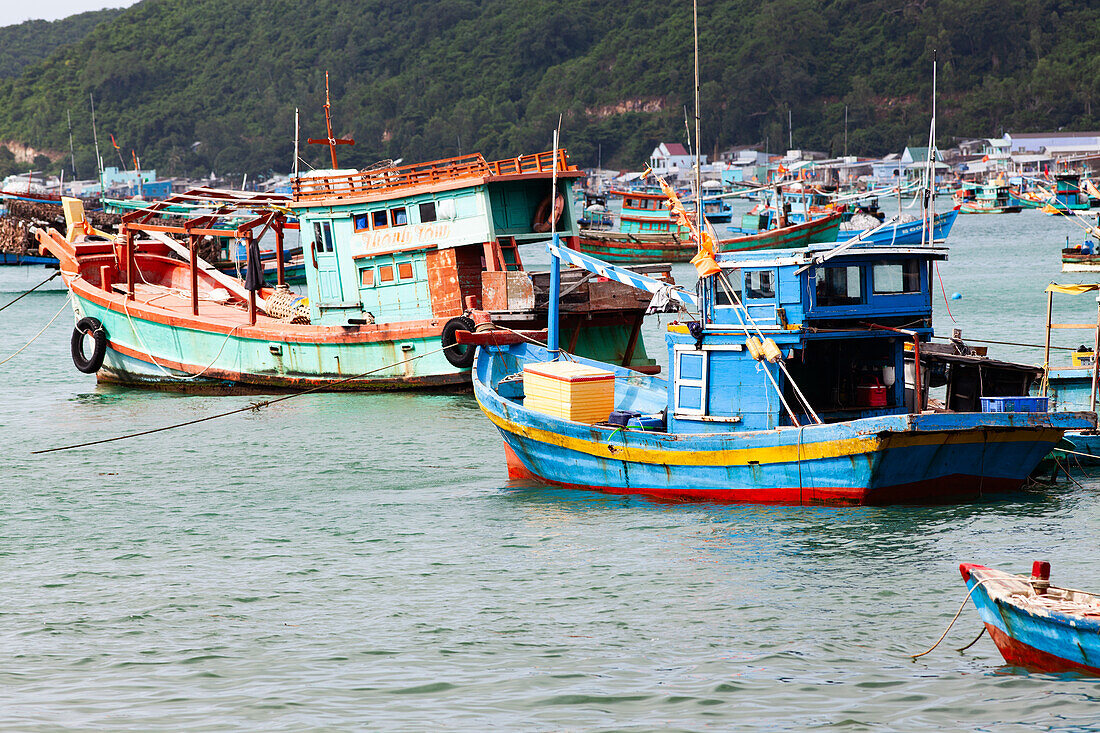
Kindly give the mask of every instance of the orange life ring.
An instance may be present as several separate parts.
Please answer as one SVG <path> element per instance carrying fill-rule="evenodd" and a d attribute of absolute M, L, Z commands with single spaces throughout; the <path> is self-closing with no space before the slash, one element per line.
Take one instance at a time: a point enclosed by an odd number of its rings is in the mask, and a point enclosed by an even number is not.
<path fill-rule="evenodd" d="M 554 197 L 554 206 L 553 219 L 550 218 L 550 209 L 551 197 L 548 196 L 540 202 L 535 212 L 532 225 L 532 230 L 537 233 L 542 233 L 550 231 L 552 226 L 552 222 L 560 222 L 565 206 L 565 199 L 563 195 L 559 193 Z"/>

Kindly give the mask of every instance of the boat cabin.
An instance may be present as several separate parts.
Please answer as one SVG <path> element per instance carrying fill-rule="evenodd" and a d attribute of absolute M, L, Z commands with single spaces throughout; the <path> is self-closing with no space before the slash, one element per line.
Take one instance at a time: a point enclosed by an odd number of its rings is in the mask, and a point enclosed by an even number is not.
<path fill-rule="evenodd" d="M 702 326 L 672 324 L 666 337 L 673 388 L 669 392 L 667 415 L 669 432 L 719 432 L 767 429 L 810 422 L 814 419 L 802 408 L 792 379 L 822 422 L 834 422 L 919 410 L 914 391 L 906 388 L 905 346 L 917 349 L 932 336 L 931 264 L 948 256 L 945 248 L 856 245 L 837 252 L 835 245 L 823 244 L 796 251 L 733 252 L 716 257 L 722 273 L 705 281 Z M 785 358 L 785 364 L 754 358 L 749 338 L 771 339 Z"/>
<path fill-rule="evenodd" d="M 478 154 L 434 162 L 372 171 L 320 171 L 295 179 L 293 211 L 299 217 L 312 322 L 323 325 L 380 324 L 459 316 L 467 309 L 470 296 L 476 307 L 492 310 L 520 310 L 534 305 L 527 277 L 508 277 L 522 269 L 518 245 L 548 239 L 552 211 L 558 218 L 556 230 L 564 238 L 577 236 L 576 214 L 564 202 L 573 200 L 572 183 L 584 173 L 567 164 L 563 150 L 557 157 L 558 176 L 555 200 L 550 200 L 550 177 L 556 161 L 552 151 L 490 163 Z M 483 303 L 483 285 L 500 296 L 495 303 Z"/>
<path fill-rule="evenodd" d="M 620 217 L 620 232 L 625 233 L 658 234 L 674 233 L 683 235 L 688 232 L 687 228 L 679 226 L 672 218 L 667 205 L 667 199 L 659 186 L 647 186 L 626 191 L 612 190 L 610 195 L 621 197 L 623 202 Z"/>

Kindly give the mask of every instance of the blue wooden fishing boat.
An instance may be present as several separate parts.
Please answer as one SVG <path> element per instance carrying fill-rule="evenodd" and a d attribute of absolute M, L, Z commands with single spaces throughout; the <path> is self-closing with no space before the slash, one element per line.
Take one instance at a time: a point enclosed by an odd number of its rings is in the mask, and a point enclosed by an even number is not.
<path fill-rule="evenodd" d="M 922 244 L 922 235 L 925 243 L 934 242 L 941 242 L 946 239 L 959 214 L 959 207 L 936 214 L 934 218 L 932 236 L 930 240 L 923 234 L 924 226 L 923 220 L 918 218 L 908 222 L 894 222 L 877 229 L 863 239 L 869 243 L 883 245 L 895 244 L 900 245 Z M 844 242 L 865 234 L 869 230 L 864 228 L 852 229 L 842 224 L 837 234 L 836 242 Z"/>
<path fill-rule="evenodd" d="M 960 572 L 970 591 L 970 596 L 990 636 L 1007 663 L 1037 671 L 1054 673 L 1075 672 L 1090 675 L 1100 675 L 1100 596 L 1082 591 L 1058 587 L 1050 584 L 1050 564 L 1045 562 L 1034 562 L 1031 577 L 1012 574 L 971 563 L 960 564 Z"/>
<path fill-rule="evenodd" d="M 905 343 L 917 353 L 932 334 L 931 263 L 947 258 L 947 249 L 850 243 L 781 250 L 719 254 L 703 249 L 699 295 L 662 286 L 576 251 L 550 244 L 552 258 L 649 290 L 697 314 L 669 326 L 666 336 L 671 375 L 665 380 L 566 354 L 558 347 L 552 310 L 547 346 L 529 342 L 495 345 L 485 334 L 468 335 L 479 347 L 473 377 L 475 397 L 504 439 L 509 475 L 569 487 L 671 499 L 829 504 L 872 504 L 953 500 L 1019 487 L 1066 430 L 1095 427 L 1095 415 L 1071 413 L 927 411 L 919 369 L 905 377 Z"/>

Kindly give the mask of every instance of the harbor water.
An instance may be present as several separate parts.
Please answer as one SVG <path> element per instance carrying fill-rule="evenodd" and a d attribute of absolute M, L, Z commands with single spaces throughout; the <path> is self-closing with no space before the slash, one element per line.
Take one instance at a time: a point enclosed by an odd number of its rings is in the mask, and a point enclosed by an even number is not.
<path fill-rule="evenodd" d="M 671 504 L 508 482 L 501 440 L 469 394 L 309 395 L 218 420 L 102 445 L 33 456 L 32 451 L 157 428 L 260 402 L 264 397 L 214 397 L 111 388 L 74 369 L 68 352 L 73 319 L 62 289 L 33 293 L 0 314 L 0 359 L 9 357 L 62 311 L 40 338 L 0 367 L 3 482 L 0 509 L 0 649 L 0 730 L 653 730 L 880 730 L 1087 731 L 1100 726 L 1100 681 L 1007 668 L 988 638 L 959 653 L 982 627 L 969 605 L 942 646 L 916 663 L 908 658 L 934 643 L 966 595 L 957 565 L 965 560 L 1023 573 L 1035 558 L 1052 562 L 1054 583 L 1100 591 L 1100 473 L 956 506 L 845 508 Z M 978 339 L 1042 344 L 1048 282 L 1086 280 L 1059 273 L 1059 249 L 1082 232 L 1066 220 L 1027 210 L 1017 215 L 959 217 L 935 303 L 937 332 Z M 0 303 L 8 301 L 49 274 L 41 269 L 6 268 L 0 275 Z M 1097 317 L 1094 297 L 1057 297 L 1055 320 L 1089 323 Z M 991 345 L 990 356 L 1041 363 L 1041 349 Z M 665 316 L 646 325 L 645 345 L 662 363 Z M 1092 333 L 1063 331 L 1056 344 L 1088 342 Z M 547 262 L 544 252 L 524 251 L 527 267 Z M 690 283 L 691 266 L 677 265 L 676 278 Z"/>

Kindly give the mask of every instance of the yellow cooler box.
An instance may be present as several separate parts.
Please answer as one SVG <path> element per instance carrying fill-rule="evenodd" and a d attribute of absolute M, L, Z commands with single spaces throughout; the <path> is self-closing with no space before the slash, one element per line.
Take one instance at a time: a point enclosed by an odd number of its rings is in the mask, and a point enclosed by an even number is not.
<path fill-rule="evenodd" d="M 614 395 L 615 377 L 613 373 L 605 370 L 568 361 L 527 364 L 524 368 L 524 405 L 529 409 L 555 417 L 578 422 L 591 423 L 606 421 L 614 407 Z"/>

